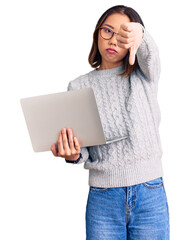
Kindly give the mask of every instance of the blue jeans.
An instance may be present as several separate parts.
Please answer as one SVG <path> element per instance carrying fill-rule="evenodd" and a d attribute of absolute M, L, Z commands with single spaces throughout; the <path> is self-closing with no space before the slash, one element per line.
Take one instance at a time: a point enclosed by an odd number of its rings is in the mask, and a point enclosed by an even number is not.
<path fill-rule="evenodd" d="M 86 208 L 86 240 L 169 240 L 169 233 L 170 229 L 169 222 L 169 215 L 168 204 L 163 179 L 164 178 L 160 177 L 159 178 L 140 184 L 127 187 L 106 188 L 90 186 Z"/>

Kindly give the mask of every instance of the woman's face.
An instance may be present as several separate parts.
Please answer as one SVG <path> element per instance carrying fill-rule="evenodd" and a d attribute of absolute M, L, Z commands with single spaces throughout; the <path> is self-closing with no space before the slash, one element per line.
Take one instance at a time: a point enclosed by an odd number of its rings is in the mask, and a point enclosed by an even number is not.
<path fill-rule="evenodd" d="M 111 39 L 107 40 L 103 39 L 100 34 L 100 30 L 99 29 L 98 38 L 98 48 L 101 55 L 102 59 L 101 65 L 99 69 L 107 69 L 119 66 L 120 65 L 123 63 L 123 59 L 127 53 L 128 51 L 128 49 L 126 49 L 118 47 L 116 38 L 116 34 L 113 35 Z M 107 18 L 103 23 L 101 27 L 105 27 L 117 33 L 118 33 L 119 29 L 120 29 L 120 25 L 126 22 L 130 22 L 130 20 L 128 16 L 120 14 L 121 13 L 114 13 L 107 17 Z M 105 50 L 109 48 L 111 48 L 116 50 L 118 52 L 114 53 L 108 52 L 109 51 Z"/>

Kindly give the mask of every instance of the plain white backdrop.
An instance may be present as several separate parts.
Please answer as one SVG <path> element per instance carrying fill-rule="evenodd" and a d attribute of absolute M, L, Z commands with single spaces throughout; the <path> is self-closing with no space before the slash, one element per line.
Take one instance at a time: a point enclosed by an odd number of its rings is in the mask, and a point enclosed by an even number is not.
<path fill-rule="evenodd" d="M 0 164 L 0 239 L 5 240 L 15 239 L 26 240 L 49 240 L 74 239 L 85 240 L 85 212 L 88 193 L 88 170 L 83 169 L 83 164 L 78 165 L 68 164 L 63 159 L 54 157 L 51 152 L 34 153 L 32 147 L 20 104 L 20 98 L 65 91 L 69 81 L 92 70 L 88 62 L 88 57 L 92 43 L 92 36 L 97 22 L 104 11 L 115 5 L 122 4 L 134 8 L 140 15 L 146 28 L 153 37 L 159 47 L 161 62 L 161 75 L 159 83 L 158 97 L 161 113 L 160 133 L 163 151 L 162 161 L 164 170 L 164 177 L 165 187 L 168 199 L 170 215 L 171 240 L 190 239 L 189 226 L 190 194 L 188 194 L 190 178 L 190 148 L 189 144 L 190 124 L 190 94 L 189 55 L 190 51 L 189 15 L 188 1 L 153 1 L 149 0 L 107 1 L 84 1 L 36 0 L 30 1 L 19 0 L 15 1 L 7 0 L 1 0 L 0 5 L 0 79 L 1 83 L 0 92 L 0 143 L 1 147 Z"/>

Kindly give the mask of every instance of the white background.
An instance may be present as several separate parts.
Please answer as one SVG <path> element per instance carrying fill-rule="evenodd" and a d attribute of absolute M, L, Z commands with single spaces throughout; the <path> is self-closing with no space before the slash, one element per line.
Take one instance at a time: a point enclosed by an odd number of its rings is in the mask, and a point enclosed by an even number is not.
<path fill-rule="evenodd" d="M 189 166 L 190 156 L 189 148 L 190 119 L 189 108 L 190 96 L 189 91 L 190 87 L 189 64 L 189 14 L 188 1 L 139 1 L 133 0 L 129 1 L 63 1 L 53 0 L 13 1 L 7 0 L 0 3 L 0 106 L 1 117 L 0 132 L 0 144 L 1 148 L 0 167 L 0 239 L 4 240 L 11 239 L 36 240 L 85 239 L 85 212 L 88 193 L 88 170 L 83 169 L 83 164 L 75 165 L 65 163 L 64 159 L 54 157 L 51 152 L 39 153 L 34 154 L 20 104 L 20 98 L 57 92 L 66 91 L 68 82 L 92 69 L 88 63 L 88 57 L 92 42 L 92 36 L 97 22 L 103 12 L 114 5 L 123 4 L 133 8 L 139 13 L 147 29 L 151 34 L 159 47 L 162 68 L 159 86 L 158 99 L 161 111 L 161 117 L 160 132 L 163 150 L 162 163 L 163 161 L 165 187 L 167 194 L 170 214 L 171 234 L 171 240 L 190 239 L 189 222 L 190 198 L 189 192 L 190 170 Z"/>

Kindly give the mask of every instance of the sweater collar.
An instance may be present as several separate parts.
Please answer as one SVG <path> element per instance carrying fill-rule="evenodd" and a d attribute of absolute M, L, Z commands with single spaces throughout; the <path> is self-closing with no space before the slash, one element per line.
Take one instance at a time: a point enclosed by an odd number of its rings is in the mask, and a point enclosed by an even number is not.
<path fill-rule="evenodd" d="M 93 70 L 92 71 L 93 75 L 99 76 L 106 75 L 118 74 L 123 72 L 124 70 L 124 64 L 121 65 L 110 69 L 97 70 L 97 68 Z"/>

